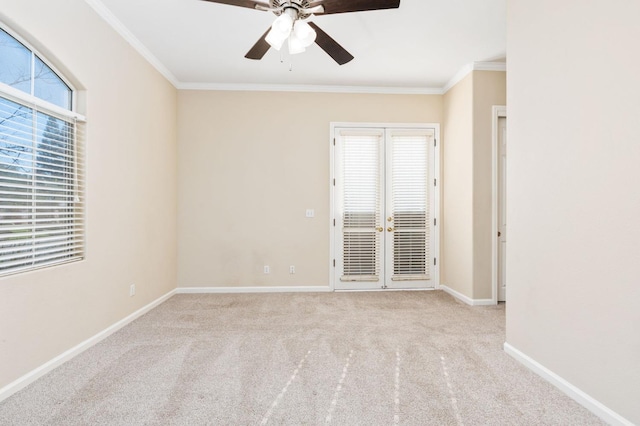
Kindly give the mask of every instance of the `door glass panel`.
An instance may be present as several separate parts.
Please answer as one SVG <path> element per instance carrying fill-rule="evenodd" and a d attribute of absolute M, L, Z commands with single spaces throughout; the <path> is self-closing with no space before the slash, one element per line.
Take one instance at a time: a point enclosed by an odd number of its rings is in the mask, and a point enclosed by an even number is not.
<path fill-rule="evenodd" d="M 343 227 L 343 271 L 341 281 L 378 280 L 380 272 L 380 254 L 381 250 L 380 235 L 376 228 L 379 227 L 381 210 L 380 187 L 380 135 L 359 135 L 357 136 L 344 136 L 342 140 L 343 154 L 342 162 L 343 166 L 343 215 L 342 219 Z"/>
<path fill-rule="evenodd" d="M 429 211 L 428 158 L 429 148 L 428 144 L 429 138 L 425 135 L 411 135 L 393 134 L 391 138 L 392 146 L 392 171 L 391 194 L 393 233 L 393 273 L 392 280 L 421 279 L 429 279 Z"/>

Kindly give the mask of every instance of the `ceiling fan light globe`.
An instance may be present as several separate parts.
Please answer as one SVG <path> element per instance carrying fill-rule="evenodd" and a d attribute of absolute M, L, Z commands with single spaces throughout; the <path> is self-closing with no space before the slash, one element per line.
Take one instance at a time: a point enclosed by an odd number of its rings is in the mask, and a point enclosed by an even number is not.
<path fill-rule="evenodd" d="M 287 36 L 280 33 L 272 29 L 265 38 L 265 41 L 273 48 L 278 51 L 281 49 L 284 42 L 287 38 Z"/>
<path fill-rule="evenodd" d="M 307 37 L 313 30 L 311 27 L 306 21 L 302 20 L 297 20 L 294 24 L 294 31 L 297 37 L 301 39 L 303 39 Z"/>
<path fill-rule="evenodd" d="M 296 37 L 295 33 L 292 33 L 289 38 L 288 43 L 289 54 L 293 55 L 297 54 L 302 53 L 306 50 L 305 46 L 302 41 L 297 37 Z"/>
<path fill-rule="evenodd" d="M 316 32 L 314 31 L 308 35 L 305 39 L 302 39 L 303 44 L 306 48 L 307 47 L 311 45 L 315 42 L 316 38 Z"/>
<path fill-rule="evenodd" d="M 308 47 L 315 41 L 316 37 L 316 33 L 310 25 L 305 21 L 299 20 L 295 22 L 293 32 L 297 38 L 301 41 L 304 47 Z"/>
<path fill-rule="evenodd" d="M 291 32 L 294 24 L 292 17 L 287 14 L 282 14 L 273 22 L 272 26 L 272 30 L 285 35 L 285 39 Z"/>

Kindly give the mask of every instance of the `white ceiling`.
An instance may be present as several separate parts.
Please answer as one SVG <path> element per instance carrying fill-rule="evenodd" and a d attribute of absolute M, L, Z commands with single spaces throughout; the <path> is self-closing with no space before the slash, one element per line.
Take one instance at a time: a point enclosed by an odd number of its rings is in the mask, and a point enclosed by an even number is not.
<path fill-rule="evenodd" d="M 199 0 L 86 0 L 135 45 L 177 86 L 202 85 L 281 85 L 348 86 L 440 89 L 462 68 L 469 63 L 504 60 L 506 53 L 506 0 L 402 0 L 399 9 L 316 16 L 310 19 L 350 52 L 356 59 L 340 67 L 315 44 L 301 54 L 290 57 L 271 48 L 261 61 L 245 59 L 244 55 L 263 34 L 276 17 L 271 13 Z"/>

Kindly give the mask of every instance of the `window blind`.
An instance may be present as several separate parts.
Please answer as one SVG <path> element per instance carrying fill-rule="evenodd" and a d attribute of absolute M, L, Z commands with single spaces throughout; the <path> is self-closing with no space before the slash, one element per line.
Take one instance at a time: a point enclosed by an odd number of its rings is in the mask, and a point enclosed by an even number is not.
<path fill-rule="evenodd" d="M 71 117 L 37 106 L 19 102 L 0 96 L 0 276 L 34 268 L 82 259 L 84 255 L 84 163 L 83 124 Z"/>
<path fill-rule="evenodd" d="M 391 195 L 392 212 L 394 224 L 393 243 L 393 280 L 429 279 L 430 268 L 429 237 L 429 188 L 428 181 L 429 147 L 430 137 L 426 135 L 395 133 L 391 135 L 392 148 Z"/>
<path fill-rule="evenodd" d="M 376 229 L 381 222 L 380 218 L 381 206 L 381 145 L 382 133 L 360 134 L 351 134 L 347 133 L 342 135 L 343 151 L 343 180 L 343 272 L 342 281 L 365 281 L 379 280 L 381 264 L 381 235 Z"/>

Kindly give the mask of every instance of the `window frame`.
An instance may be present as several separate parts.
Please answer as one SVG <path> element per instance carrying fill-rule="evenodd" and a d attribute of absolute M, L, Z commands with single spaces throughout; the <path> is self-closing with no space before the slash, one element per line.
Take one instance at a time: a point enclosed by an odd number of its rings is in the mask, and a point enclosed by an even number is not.
<path fill-rule="evenodd" d="M 0 21 L 0 28 L 31 52 L 32 69 L 31 74 L 31 93 L 27 93 L 4 83 L 0 81 L 0 98 L 16 103 L 31 110 L 34 115 L 41 113 L 72 124 L 73 128 L 72 144 L 73 160 L 72 165 L 75 170 L 82 169 L 80 173 L 76 178 L 80 189 L 68 191 L 68 195 L 78 199 L 81 204 L 81 211 L 78 218 L 72 220 L 71 224 L 67 225 L 70 235 L 76 236 L 80 239 L 82 248 L 80 254 L 75 254 L 70 258 L 62 258 L 38 264 L 37 257 L 31 257 L 35 260 L 34 264 L 15 267 L 0 272 L 0 279 L 8 276 L 30 272 L 46 268 L 53 267 L 85 260 L 87 255 L 86 218 L 86 171 L 84 167 L 86 163 L 86 142 L 84 136 L 85 117 L 76 111 L 78 103 L 78 91 L 65 75 L 58 70 L 46 57 L 2 21 Z M 66 109 L 36 96 L 33 92 L 33 65 L 35 61 L 35 56 L 52 71 L 71 91 L 70 102 L 70 109 Z M 32 238 L 31 243 L 27 247 L 36 247 L 36 239 Z M 30 127 L 32 132 L 38 129 L 34 127 Z M 38 150 L 34 147 L 34 155 Z M 79 221 L 79 226 L 74 225 Z"/>
<path fill-rule="evenodd" d="M 43 112 L 59 116 L 63 119 L 70 118 L 86 123 L 86 117 L 77 112 L 78 95 L 78 91 L 75 87 L 51 62 L 29 43 L 22 38 L 2 21 L 0 21 L 0 28 L 20 43 L 37 57 L 57 75 L 72 92 L 71 99 L 71 109 L 66 109 L 37 97 L 30 93 L 26 93 L 20 90 L 0 82 L 0 94 L 9 96 L 12 101 L 30 106 L 34 105 L 39 108 L 43 109 Z"/>

